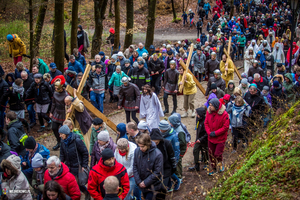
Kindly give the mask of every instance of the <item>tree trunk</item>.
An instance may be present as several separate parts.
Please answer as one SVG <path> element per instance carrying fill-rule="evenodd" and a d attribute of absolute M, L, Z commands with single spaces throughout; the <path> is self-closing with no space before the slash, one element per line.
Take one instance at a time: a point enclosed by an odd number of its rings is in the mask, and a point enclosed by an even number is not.
<path fill-rule="evenodd" d="M 114 0 L 115 16 L 115 29 L 114 42 L 114 46 L 113 50 L 116 51 L 120 50 L 119 49 L 120 39 L 120 15 L 119 0 Z"/>
<path fill-rule="evenodd" d="M 172 7 L 173 17 L 173 22 L 177 22 L 176 19 L 177 19 L 176 12 L 174 4 L 174 0 L 171 0 Z"/>
<path fill-rule="evenodd" d="M 95 31 L 92 40 L 91 58 L 93 59 L 96 54 L 98 54 L 101 48 L 102 42 L 103 25 L 102 23 L 105 18 L 105 13 L 108 1 L 109 0 L 94 0 L 94 13 L 95 27 Z"/>
<path fill-rule="evenodd" d="M 39 10 L 39 12 L 37 18 L 36 25 L 34 33 L 33 51 L 33 53 L 32 57 L 34 57 L 39 54 L 39 47 L 42 31 L 45 17 L 47 9 L 48 0 L 41 0 L 40 2 L 41 4 Z"/>
<path fill-rule="evenodd" d="M 109 14 L 108 17 L 113 18 L 111 17 L 115 17 L 114 16 L 112 12 L 112 0 L 110 0 Z"/>
<path fill-rule="evenodd" d="M 64 0 L 55 0 L 55 10 L 54 29 L 54 62 L 55 62 L 58 69 L 63 72 L 64 70 Z"/>
<path fill-rule="evenodd" d="M 77 48 L 77 34 L 78 18 L 78 12 L 79 0 L 73 0 L 72 7 L 72 14 L 71 31 L 71 37 L 70 52 L 71 56 L 73 53 L 73 49 L 76 48 Z"/>
<path fill-rule="evenodd" d="M 148 22 L 147 27 L 146 38 L 145 47 L 149 52 L 149 48 L 151 44 L 152 45 L 154 38 L 155 22 L 155 18 L 156 6 L 157 0 L 148 0 L 148 18 L 147 16 Z"/>
<path fill-rule="evenodd" d="M 185 10 L 184 9 L 184 0 L 183 0 L 182 9 L 182 14 Z"/>
<path fill-rule="evenodd" d="M 189 3 L 189 0 L 187 0 L 187 4 L 185 10 L 183 11 L 186 11 L 188 7 Z"/>
<path fill-rule="evenodd" d="M 30 36 L 30 48 L 29 46 L 30 50 L 30 71 L 32 70 L 33 56 L 34 56 L 33 51 L 33 4 L 32 6 L 33 0 L 29 0 L 29 20 Z"/>
<path fill-rule="evenodd" d="M 229 19 L 231 19 L 234 13 L 234 0 L 231 0 L 230 4 L 231 10 L 230 11 L 230 15 Z"/>
<path fill-rule="evenodd" d="M 124 50 L 129 47 L 132 43 L 133 37 L 133 33 L 134 19 L 133 21 L 134 13 L 134 9 L 133 0 L 126 0 L 126 32 L 124 44 Z"/>

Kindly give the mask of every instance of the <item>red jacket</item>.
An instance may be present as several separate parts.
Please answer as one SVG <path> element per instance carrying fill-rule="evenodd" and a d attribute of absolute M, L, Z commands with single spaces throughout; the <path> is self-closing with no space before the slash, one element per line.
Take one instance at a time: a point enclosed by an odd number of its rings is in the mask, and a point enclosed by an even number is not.
<path fill-rule="evenodd" d="M 269 34 L 269 29 L 267 28 L 263 29 L 265 28 L 261 28 L 262 32 L 263 30 L 264 36 L 265 37 L 267 37 Z"/>
<path fill-rule="evenodd" d="M 122 187 L 123 191 L 120 195 L 119 197 L 120 199 L 124 199 L 128 193 L 130 188 L 129 178 L 126 169 L 123 165 L 119 163 L 115 160 L 115 165 L 112 167 L 107 166 L 103 164 L 103 162 L 102 157 L 99 162 L 90 170 L 88 182 L 88 191 L 92 197 L 96 200 L 102 200 L 105 196 L 105 191 L 103 187 L 104 183 L 104 180 L 109 176 L 116 176 L 118 179 L 120 183 L 120 187 Z"/>
<path fill-rule="evenodd" d="M 217 112 L 211 112 L 209 107 L 208 109 L 205 120 L 204 125 L 205 125 L 205 129 L 208 135 L 208 141 L 215 144 L 220 143 L 226 142 L 227 138 L 228 131 L 230 122 L 229 119 L 228 112 L 227 114 L 225 106 L 220 103 L 220 104 L 219 108 Z M 210 137 L 210 133 L 212 132 L 214 131 L 216 136 L 214 137 Z"/>
<path fill-rule="evenodd" d="M 81 194 L 79 187 L 77 183 L 74 175 L 69 172 L 69 168 L 63 163 L 61 163 L 62 165 L 63 170 L 61 175 L 58 176 L 53 179 L 52 178 L 49 173 L 48 168 L 46 171 L 44 175 L 44 185 L 49 181 L 53 180 L 60 184 L 63 188 L 65 193 L 69 196 L 74 200 L 80 200 Z"/>

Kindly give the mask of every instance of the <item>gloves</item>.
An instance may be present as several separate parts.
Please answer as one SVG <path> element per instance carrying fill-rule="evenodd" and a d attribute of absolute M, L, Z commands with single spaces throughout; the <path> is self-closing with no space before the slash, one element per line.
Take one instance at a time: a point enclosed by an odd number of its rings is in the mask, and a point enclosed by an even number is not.
<path fill-rule="evenodd" d="M 216 135 L 214 131 L 210 133 L 210 137 L 216 137 Z"/>
<path fill-rule="evenodd" d="M 10 58 L 12 58 L 12 54 L 9 54 Z"/>

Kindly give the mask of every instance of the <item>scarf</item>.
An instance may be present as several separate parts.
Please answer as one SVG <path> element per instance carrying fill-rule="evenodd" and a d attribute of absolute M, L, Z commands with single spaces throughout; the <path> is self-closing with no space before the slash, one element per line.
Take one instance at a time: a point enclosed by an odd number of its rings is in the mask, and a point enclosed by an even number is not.
<path fill-rule="evenodd" d="M 44 174 L 46 170 L 43 166 L 42 169 L 40 171 L 36 171 L 36 178 L 38 183 L 36 184 L 40 185 L 44 184 L 43 178 L 44 180 Z"/>
<path fill-rule="evenodd" d="M 19 98 L 19 99 L 23 97 L 24 92 L 24 88 L 19 86 L 14 83 L 12 84 L 13 92 L 13 93 L 17 93 Z"/>
<path fill-rule="evenodd" d="M 72 132 L 71 131 L 69 135 L 64 141 L 63 139 L 64 144 L 68 147 L 69 144 L 71 140 L 72 136 Z"/>
<path fill-rule="evenodd" d="M 108 147 L 109 143 L 109 141 L 107 144 L 100 146 L 102 145 L 98 144 L 100 153 L 102 154 L 102 151 Z"/>
<path fill-rule="evenodd" d="M 127 152 L 126 150 L 123 154 L 119 149 L 119 153 L 122 157 L 126 156 Z M 129 143 L 128 146 L 129 148 Z"/>
<path fill-rule="evenodd" d="M 33 151 L 31 152 L 29 152 L 29 157 L 28 155 L 29 158 L 30 163 L 31 161 L 31 160 L 35 154 L 36 151 L 38 147 L 38 145 L 37 143 Z"/>
<path fill-rule="evenodd" d="M 239 107 L 234 104 L 233 103 L 232 115 L 236 117 L 237 123 L 241 123 L 240 122 L 242 118 L 239 117 L 241 113 L 245 110 L 245 106 L 241 106 Z"/>

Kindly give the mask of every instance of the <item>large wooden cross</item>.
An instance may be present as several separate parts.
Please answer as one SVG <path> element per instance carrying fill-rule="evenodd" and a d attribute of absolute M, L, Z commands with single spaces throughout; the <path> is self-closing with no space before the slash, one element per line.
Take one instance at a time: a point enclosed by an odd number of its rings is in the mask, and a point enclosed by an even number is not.
<path fill-rule="evenodd" d="M 78 87 L 77 92 L 77 98 L 79 98 L 83 103 L 85 107 L 89 110 L 96 116 L 102 119 L 112 130 L 116 132 L 117 131 L 116 126 L 111 120 L 110 120 L 102 113 L 96 108 L 87 100 L 81 95 L 82 90 L 85 84 L 88 77 L 89 71 L 90 73 L 91 66 L 89 63 L 86 67 L 85 71 Z M 73 96 L 74 90 L 69 84 L 66 89 L 66 90 L 69 94 Z M 71 110 L 71 112 L 66 115 L 66 119 L 72 115 L 74 111 L 74 108 L 72 104 L 70 108 Z"/>

